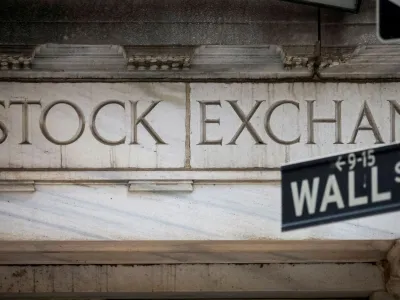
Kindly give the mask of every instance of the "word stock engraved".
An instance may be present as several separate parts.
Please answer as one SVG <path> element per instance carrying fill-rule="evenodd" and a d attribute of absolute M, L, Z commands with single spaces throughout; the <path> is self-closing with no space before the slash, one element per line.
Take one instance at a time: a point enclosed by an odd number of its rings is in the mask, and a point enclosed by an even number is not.
<path fill-rule="evenodd" d="M 20 106 L 22 118 L 22 138 L 21 145 L 30 145 L 32 144 L 29 138 L 30 134 L 30 120 L 29 107 L 34 106 L 41 108 L 39 123 L 40 129 L 43 135 L 47 140 L 56 145 L 69 145 L 78 141 L 84 132 L 86 127 L 86 118 L 82 110 L 77 103 L 67 100 L 57 100 L 43 106 L 41 101 L 33 100 L 10 100 L 7 104 L 6 101 L 0 101 L 0 105 L 4 108 L 9 108 L 13 106 Z M 89 126 L 92 134 L 95 139 L 104 145 L 113 146 L 124 144 L 126 143 L 126 136 L 122 137 L 118 140 L 109 140 L 101 135 L 97 127 L 96 122 L 99 112 L 105 107 L 111 105 L 121 106 L 124 110 L 129 109 L 131 122 L 131 135 L 129 143 L 132 145 L 139 144 L 138 138 L 137 127 L 141 124 L 154 140 L 156 144 L 167 144 L 154 129 L 146 118 L 161 101 L 153 101 L 138 117 L 138 111 L 137 107 L 138 101 L 128 101 L 127 103 L 119 100 L 106 100 L 94 107 L 89 118 Z M 66 105 L 74 110 L 77 119 L 79 123 L 78 127 L 74 135 L 70 138 L 65 140 L 61 140 L 51 134 L 47 125 L 47 118 L 53 108 L 62 104 Z M 0 137 L 0 144 L 4 143 L 7 139 L 9 131 L 5 123 L 0 121 L 0 129 L 2 133 Z"/>
<path fill-rule="evenodd" d="M 400 144 L 392 144 L 322 158 L 289 164 L 281 167 L 282 175 L 282 230 L 285 231 L 338 221 L 345 220 L 387 212 L 400 211 Z"/>
<path fill-rule="evenodd" d="M 307 137 L 306 144 L 316 144 L 315 135 L 315 126 L 319 123 L 327 123 L 335 125 L 335 139 L 332 144 L 355 144 L 360 131 L 366 131 L 371 133 L 375 140 L 375 144 L 381 144 L 385 142 L 377 124 L 376 119 L 368 102 L 364 100 L 358 111 L 353 112 L 358 115 L 353 125 L 349 141 L 343 141 L 342 132 L 342 106 L 343 100 L 332 100 L 332 109 L 334 112 L 334 118 L 326 118 L 317 117 L 314 108 L 316 100 L 305 100 L 307 132 Z M 237 100 L 225 100 L 239 119 L 241 123 L 232 137 L 228 137 L 229 141 L 225 145 L 236 145 L 239 137 L 246 129 L 256 145 L 264 145 L 267 143 L 261 138 L 261 134 L 256 129 L 252 122 L 253 117 L 260 107 L 264 100 L 256 100 L 255 103 L 248 113 L 245 113 L 239 105 Z M 300 103 L 293 100 L 278 100 L 270 105 L 263 114 L 264 118 L 263 129 L 270 139 L 278 144 L 285 145 L 291 145 L 300 143 L 301 135 L 289 140 L 278 136 L 272 129 L 271 119 L 274 113 L 279 107 L 287 105 L 294 106 L 299 112 L 300 108 Z M 214 101 L 198 101 L 200 108 L 200 140 L 198 145 L 223 145 L 223 138 L 213 139 L 209 138 L 207 132 L 207 124 L 221 124 L 220 118 L 208 118 L 207 113 L 207 107 L 216 106 L 221 107 L 222 100 Z M 387 100 L 390 123 L 390 142 L 396 141 L 396 115 L 400 115 L 400 104 L 394 100 Z M 362 124 L 365 119 L 368 124 Z M 281 122 L 288 122 L 285 118 Z"/>

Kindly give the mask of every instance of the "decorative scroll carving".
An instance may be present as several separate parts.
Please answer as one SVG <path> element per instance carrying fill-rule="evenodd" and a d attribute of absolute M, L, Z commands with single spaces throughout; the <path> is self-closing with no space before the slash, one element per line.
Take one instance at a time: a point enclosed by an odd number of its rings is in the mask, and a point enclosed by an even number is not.
<path fill-rule="evenodd" d="M 387 259 L 389 263 L 389 278 L 386 284 L 386 287 L 389 293 L 395 297 L 396 299 L 400 299 L 400 240 L 397 240 L 392 248 L 389 252 L 387 258 Z"/>
<path fill-rule="evenodd" d="M 340 48 L 322 48 L 319 66 L 319 70 L 320 70 L 341 65 L 349 61 L 352 57 L 358 53 L 354 47 L 344 47 Z"/>
<path fill-rule="evenodd" d="M 128 58 L 128 69 L 131 70 L 182 70 L 189 69 L 191 61 L 189 56 L 160 56 L 138 55 L 134 55 Z"/>
<path fill-rule="evenodd" d="M 21 55 L 16 55 L 0 54 L 0 70 L 18 70 L 31 69 L 31 64 L 32 58 L 27 56 Z"/>
<path fill-rule="evenodd" d="M 337 66 L 344 63 L 348 61 L 350 57 L 350 55 L 328 55 L 321 58 L 321 62 L 319 66 L 320 69 L 323 69 L 331 67 Z"/>
<path fill-rule="evenodd" d="M 278 47 L 278 49 L 282 62 L 284 69 L 289 70 L 293 69 L 306 68 L 311 71 L 314 67 L 316 59 L 313 48 L 301 47 L 285 47 Z"/>
<path fill-rule="evenodd" d="M 294 56 L 286 55 L 283 58 L 284 69 L 289 69 L 301 67 L 305 67 L 309 69 L 312 69 L 314 64 L 315 59 L 308 57 Z"/>
<path fill-rule="evenodd" d="M 13 71 L 28 70 L 32 68 L 32 61 L 34 53 L 34 47 L 30 46 L 22 45 L 0 45 L 0 71 Z"/>

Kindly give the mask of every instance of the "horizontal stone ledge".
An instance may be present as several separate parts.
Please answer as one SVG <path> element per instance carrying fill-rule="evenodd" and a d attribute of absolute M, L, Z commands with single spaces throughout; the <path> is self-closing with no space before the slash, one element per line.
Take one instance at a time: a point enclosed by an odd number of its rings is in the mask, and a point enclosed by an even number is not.
<path fill-rule="evenodd" d="M 348 48 L 324 48 L 325 56 L 318 70 L 319 77 L 324 80 L 335 79 L 356 79 L 361 80 L 384 79 L 400 79 L 400 69 L 399 65 L 400 59 L 400 45 L 361 45 L 354 49 Z"/>
<path fill-rule="evenodd" d="M 0 71 L 0 81 L 8 81 L 12 80 L 28 82 L 65 82 L 65 80 L 72 82 L 100 81 L 109 82 L 134 81 L 140 81 L 167 82 L 172 81 L 177 82 L 194 82 L 198 81 L 202 82 L 211 81 L 252 81 L 267 80 L 271 81 L 282 80 L 293 80 L 297 79 L 306 80 L 311 80 L 312 76 L 311 73 L 304 73 L 300 71 L 286 72 L 281 72 L 277 69 L 268 71 L 256 70 L 248 67 L 238 69 L 222 71 L 214 68 L 208 70 L 204 69 L 196 71 L 194 70 L 177 72 L 171 71 L 142 71 L 138 72 L 122 71 L 107 72 L 101 71 L 66 71 L 62 72 L 58 71 L 34 71 L 30 70 L 26 71 Z"/>
<path fill-rule="evenodd" d="M 35 190 L 34 182 L 32 181 L 23 181 L 19 180 L 15 181 L 4 181 L 0 180 L 0 193 L 3 192 L 34 192 Z"/>
<path fill-rule="evenodd" d="M 44 44 L 33 48 L 29 46 L 14 46 L 0 46 L 0 78 L 19 79 L 33 79 L 37 78 L 48 79 L 64 78 L 75 79 L 98 79 L 141 80 L 146 79 L 159 80 L 168 79 L 183 80 L 222 79 L 226 80 L 238 78 L 267 79 L 311 78 L 313 62 L 313 47 L 302 46 L 284 47 L 273 45 L 212 45 L 190 46 L 133 46 L 105 45 L 82 45 Z"/>
<path fill-rule="evenodd" d="M 367 297 L 374 292 L 385 290 L 382 269 L 377 265 L 364 263 L 342 264 L 246 264 L 242 265 L 224 264 L 137 265 L 125 266 L 117 265 L 89 266 L 0 266 L 0 297 L 7 293 L 11 294 L 40 293 L 69 293 L 73 292 L 104 293 L 158 293 L 256 293 L 260 296 L 281 296 L 292 297 L 299 294 L 304 296 L 312 294 L 321 296 L 355 295 Z"/>
<path fill-rule="evenodd" d="M 151 300 L 158 299 L 169 300 L 178 299 L 185 300 L 189 299 L 198 300 L 227 300 L 231 299 L 240 300 L 295 300 L 304 299 L 311 300 L 367 300 L 366 292 L 361 291 L 357 292 L 336 292 L 331 292 L 179 292 L 175 293 L 167 292 L 132 293 L 114 292 L 82 292 L 60 293 L 55 292 L 47 293 L 0 293 L 0 298 L 4 300 L 19 299 L 32 299 L 71 300 L 77 299 L 92 300 L 103 300 L 107 299 L 124 300 Z M 387 295 L 387 298 L 370 298 L 370 300 L 396 300 Z M 387 294 L 383 292 L 378 292 L 378 296 Z"/>
<path fill-rule="evenodd" d="M 32 181 L 37 184 L 61 184 L 76 183 L 109 184 L 127 184 L 131 181 L 143 180 L 152 181 L 168 180 L 179 181 L 185 181 L 189 180 L 198 183 L 204 184 L 211 183 L 215 184 L 219 183 L 258 182 L 273 182 L 280 181 L 281 177 L 279 170 L 242 170 L 238 169 L 224 170 L 211 170 L 207 169 L 203 170 L 114 170 L 44 170 L 37 171 L 28 169 L 17 170 L 9 170 L 0 169 L 0 180 L 12 183 L 15 181 L 21 182 Z"/>
<path fill-rule="evenodd" d="M 390 45 L 330 46 L 322 46 L 318 64 L 314 64 L 317 59 L 313 45 L 282 46 L 278 45 L 243 45 L 155 46 L 83 45 L 46 44 L 38 46 L 0 45 L 0 80 L 45 81 L 69 80 L 82 81 L 98 80 L 111 81 L 209 81 L 262 80 L 266 81 L 295 80 L 321 81 L 328 80 L 393 80 L 400 79 L 400 70 L 395 66 L 400 56 L 400 44 Z"/>
<path fill-rule="evenodd" d="M 193 181 L 183 180 L 160 180 L 156 181 L 142 180 L 135 181 L 128 181 L 128 192 L 144 192 L 148 191 L 153 192 L 193 192 Z"/>
<path fill-rule="evenodd" d="M 221 263 L 225 264 L 236 263 L 362 263 L 377 263 L 385 259 L 387 254 L 394 242 L 390 240 L 300 240 L 284 241 L 252 240 L 235 241 L 231 240 L 225 241 L 208 241 L 197 241 L 0 241 L 0 265 L 18 265 L 83 264 L 87 265 L 124 264 L 168 264 L 191 263 Z"/>

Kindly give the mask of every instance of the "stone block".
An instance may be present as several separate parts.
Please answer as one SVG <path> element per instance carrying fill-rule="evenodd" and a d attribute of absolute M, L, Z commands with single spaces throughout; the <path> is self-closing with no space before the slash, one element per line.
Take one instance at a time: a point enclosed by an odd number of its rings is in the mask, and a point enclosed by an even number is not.
<path fill-rule="evenodd" d="M 113 84 L 99 83 L 71 83 L 59 84 L 49 83 L 35 84 L 1 83 L 1 96 L 0 117 L 8 135 L 0 145 L 0 167 L 5 168 L 175 168 L 183 167 L 185 162 L 185 84 L 141 83 L 117 83 Z M 30 101 L 27 110 L 23 111 L 23 101 Z M 2 136 L 6 137 L 3 130 Z"/>

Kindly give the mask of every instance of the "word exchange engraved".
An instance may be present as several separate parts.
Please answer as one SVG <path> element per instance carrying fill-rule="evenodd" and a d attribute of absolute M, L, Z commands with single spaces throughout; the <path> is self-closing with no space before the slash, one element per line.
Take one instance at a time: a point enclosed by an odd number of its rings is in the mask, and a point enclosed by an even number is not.
<path fill-rule="evenodd" d="M 282 231 L 285 231 L 338 221 L 400 210 L 400 144 L 392 144 L 318 159 L 285 165 L 281 167 L 282 175 Z"/>
<path fill-rule="evenodd" d="M 321 84 L 307 83 L 237 84 L 191 83 L 191 166 L 198 168 L 264 168 L 279 169 L 282 164 L 351 150 L 376 144 L 387 144 L 400 140 L 400 85 L 396 83 L 382 84 L 371 84 L 325 83 Z"/>
<path fill-rule="evenodd" d="M 183 167 L 185 162 L 185 84 L 141 83 L 42 83 L 38 84 L 28 83 L 0 83 L 0 166 L 4 168 L 152 168 Z"/>

